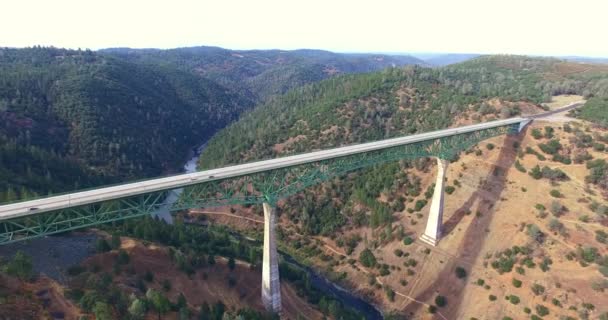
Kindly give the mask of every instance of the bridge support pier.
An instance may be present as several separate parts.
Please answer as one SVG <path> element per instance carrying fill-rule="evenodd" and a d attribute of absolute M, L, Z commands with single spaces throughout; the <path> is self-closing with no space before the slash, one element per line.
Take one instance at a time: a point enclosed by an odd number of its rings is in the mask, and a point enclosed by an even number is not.
<path fill-rule="evenodd" d="M 438 158 L 437 159 L 438 171 L 432 200 L 429 215 L 424 233 L 420 238 L 420 240 L 432 246 L 436 246 L 441 237 L 441 229 L 444 204 L 444 197 L 445 175 L 450 161 Z"/>
<path fill-rule="evenodd" d="M 261 290 L 262 296 L 262 301 L 266 309 L 271 312 L 278 313 L 281 311 L 281 299 L 280 284 L 278 264 L 278 257 L 275 232 L 276 216 L 276 209 L 267 203 L 263 203 L 264 215 L 264 239 L 262 277 L 262 286 Z"/>

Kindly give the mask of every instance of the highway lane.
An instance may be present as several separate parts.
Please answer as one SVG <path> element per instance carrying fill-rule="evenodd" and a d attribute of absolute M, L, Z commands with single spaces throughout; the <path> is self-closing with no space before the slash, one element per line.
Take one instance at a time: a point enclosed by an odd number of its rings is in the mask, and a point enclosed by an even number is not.
<path fill-rule="evenodd" d="M 159 191 L 170 190 L 209 181 L 235 177 L 314 162 L 372 151 L 434 139 L 463 133 L 476 131 L 523 122 L 527 118 L 513 118 L 430 132 L 414 135 L 343 147 L 313 152 L 297 155 L 203 171 L 155 179 L 109 187 L 102 187 L 97 189 L 21 202 L 0 206 L 0 220 L 31 215 L 83 205 L 133 196 Z"/>
<path fill-rule="evenodd" d="M 555 114 L 571 110 L 576 108 L 584 104 L 584 101 L 575 101 L 577 102 L 570 103 L 570 104 L 560 108 L 546 112 L 539 114 L 530 116 L 527 118 L 534 119 L 539 119 L 543 118 L 548 117 Z"/>

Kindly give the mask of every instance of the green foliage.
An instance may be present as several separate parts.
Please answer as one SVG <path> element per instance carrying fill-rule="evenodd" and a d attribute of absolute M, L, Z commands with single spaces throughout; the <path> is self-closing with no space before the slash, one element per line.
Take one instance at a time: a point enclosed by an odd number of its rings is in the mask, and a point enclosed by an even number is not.
<path fill-rule="evenodd" d="M 128 312 L 132 319 L 135 320 L 139 320 L 144 319 L 147 309 L 146 302 L 140 299 L 134 299 L 129 307 Z"/>
<path fill-rule="evenodd" d="M 384 288 L 386 294 L 389 301 L 393 302 L 395 298 L 395 294 L 394 290 L 387 285 L 385 285 Z"/>
<path fill-rule="evenodd" d="M 523 173 L 526 173 L 527 171 L 523 165 L 521 164 L 519 160 L 516 160 L 514 166 L 515 164 L 515 168 L 519 171 Z"/>
<path fill-rule="evenodd" d="M 97 320 L 110 320 L 114 319 L 111 308 L 108 304 L 101 302 L 97 302 L 93 308 L 93 312 Z"/>
<path fill-rule="evenodd" d="M 536 283 L 531 286 L 532 293 L 533 292 L 536 296 L 543 294 L 545 291 L 545 287 L 539 284 Z"/>
<path fill-rule="evenodd" d="M 373 253 L 368 249 L 366 248 L 360 253 L 359 260 L 362 265 L 366 267 L 370 268 L 375 266 L 377 262 L 375 257 Z"/>
<path fill-rule="evenodd" d="M 560 144 L 559 140 L 555 139 L 552 139 L 546 143 L 542 143 L 538 145 L 541 150 L 542 151 L 547 154 L 554 155 L 555 155 L 562 149 L 562 145 Z"/>
<path fill-rule="evenodd" d="M 443 307 L 447 305 L 447 298 L 444 296 L 439 295 L 435 297 L 435 305 L 437 305 L 439 307 Z"/>
<path fill-rule="evenodd" d="M 604 98 L 597 97 L 589 98 L 583 107 L 575 110 L 573 113 L 578 117 L 595 123 L 599 125 L 604 127 L 608 127 L 608 99 L 604 97 Z"/>
<path fill-rule="evenodd" d="M 553 197 L 558 198 L 562 197 L 562 194 L 558 191 L 560 190 L 553 189 L 550 191 L 550 195 Z"/>
<path fill-rule="evenodd" d="M 494 295 L 489 295 L 489 300 L 492 301 L 496 301 L 497 299 L 498 298 Z"/>
<path fill-rule="evenodd" d="M 603 159 L 599 159 L 595 160 L 587 161 L 586 166 L 590 171 L 588 176 L 586 176 L 585 181 L 589 183 L 595 184 L 604 189 L 608 189 L 608 162 Z"/>
<path fill-rule="evenodd" d="M 447 186 L 444 191 L 448 194 L 452 194 L 455 190 L 455 187 L 453 186 Z"/>
<path fill-rule="evenodd" d="M 528 224 L 526 227 L 527 232 L 528 236 L 534 240 L 539 243 L 542 243 L 544 239 L 544 235 L 540 228 L 534 224 Z"/>
<path fill-rule="evenodd" d="M 457 278 L 462 279 L 466 278 L 467 274 L 466 270 L 464 268 L 460 267 L 456 267 L 455 272 Z"/>
<path fill-rule="evenodd" d="M 109 243 L 104 239 L 103 238 L 99 238 L 96 242 L 96 250 L 98 253 L 102 253 L 110 251 L 112 249 Z"/>
<path fill-rule="evenodd" d="M 152 308 L 158 313 L 159 319 L 163 315 L 170 311 L 171 304 L 169 300 L 161 293 L 152 289 L 148 289 L 146 293 L 146 297 L 150 303 Z"/>
<path fill-rule="evenodd" d="M 533 137 L 533 138 L 537 139 L 537 140 L 542 138 L 543 137 L 542 132 L 537 128 L 535 128 L 531 130 L 531 134 Z"/>
<path fill-rule="evenodd" d="M 549 314 L 549 309 L 543 305 L 537 304 L 535 308 L 537 314 L 542 317 Z"/>
<path fill-rule="evenodd" d="M 199 159 L 200 168 L 211 168 L 339 146 L 419 133 L 450 126 L 458 113 L 466 117 L 470 111 L 492 111 L 486 106 L 489 99 L 498 98 L 509 101 L 526 101 L 541 103 L 553 94 L 563 91 L 579 91 L 583 88 L 595 92 L 596 79 L 583 81 L 578 87 L 555 80 L 547 80 L 545 72 L 553 72 L 556 60 L 550 60 L 500 56 L 449 67 L 433 69 L 410 67 L 360 75 L 345 75 L 295 89 L 265 102 L 213 137 Z M 422 210 L 427 204 L 419 196 L 422 191 L 426 200 L 432 193 L 422 190 L 415 178 L 403 174 L 404 169 L 414 166 L 424 168 L 423 161 L 403 161 L 366 169 L 326 182 L 324 186 L 302 192 L 303 196 L 288 200 L 284 214 L 304 224 L 306 230 L 315 230 L 313 234 L 327 226 L 328 235 L 350 223 L 358 227 L 366 222 L 365 214 L 353 212 L 353 201 L 362 202 L 371 213 L 368 224 L 374 228 L 391 222 L 393 210 L 400 211 L 394 195 L 404 193 L 408 200 L 414 199 L 407 209 L 411 213 Z M 320 196 L 327 190 L 331 190 L 335 197 L 349 200 L 345 202 L 333 201 L 331 207 L 336 209 L 332 216 L 340 223 L 330 219 L 325 224 L 319 217 L 321 210 L 310 210 L 301 215 L 302 208 L 311 207 L 327 196 Z M 376 204 L 379 194 L 387 195 L 389 202 Z M 285 146 L 280 152 L 274 147 L 278 144 Z M 533 66 L 528 69 L 519 66 Z"/>
<path fill-rule="evenodd" d="M 542 172 L 540 168 L 541 167 L 537 165 L 531 169 L 529 173 L 530 176 L 537 180 L 542 178 Z"/>
<path fill-rule="evenodd" d="M 423 199 L 416 201 L 414 210 L 417 211 L 419 211 L 426 206 L 427 202 L 428 204 L 427 200 Z"/>
<path fill-rule="evenodd" d="M 18 277 L 20 279 L 25 281 L 30 280 L 33 275 L 33 267 L 31 257 L 28 256 L 21 251 L 17 251 L 11 260 L 6 263 L 3 267 L 3 271 L 12 276 Z"/>
<path fill-rule="evenodd" d="M 513 286 L 517 288 L 520 288 L 522 285 L 522 281 L 519 280 L 515 278 L 513 278 L 512 281 Z"/>
<path fill-rule="evenodd" d="M 0 202 L 9 201 L 13 198 L 26 198 L 78 189 L 112 182 L 159 175 L 169 169 L 179 169 L 184 156 L 195 145 L 209 137 L 218 129 L 235 119 L 240 112 L 253 105 L 252 100 L 242 96 L 221 85 L 192 73 L 165 66 L 137 63 L 95 52 L 36 47 L 23 49 L 0 48 L 0 120 Z"/>
<path fill-rule="evenodd" d="M 554 135 L 554 131 L 553 127 L 547 126 L 544 127 L 545 132 L 544 137 L 548 139 L 552 139 Z"/>
<path fill-rule="evenodd" d="M 515 305 L 519 304 L 520 300 L 520 298 L 518 296 L 514 295 L 509 295 L 507 298 L 508 301 L 509 299 L 509 302 Z"/>
<path fill-rule="evenodd" d="M 411 236 L 407 236 L 403 239 L 403 243 L 406 245 L 410 245 L 414 242 L 413 238 L 409 237 Z"/>

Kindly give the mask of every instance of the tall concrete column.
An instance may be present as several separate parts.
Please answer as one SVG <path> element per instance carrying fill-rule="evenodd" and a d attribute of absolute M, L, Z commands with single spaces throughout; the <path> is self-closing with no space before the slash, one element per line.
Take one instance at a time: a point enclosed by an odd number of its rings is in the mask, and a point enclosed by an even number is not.
<path fill-rule="evenodd" d="M 275 235 L 276 214 L 275 209 L 269 203 L 263 203 L 264 215 L 264 240 L 263 257 L 262 280 L 262 300 L 265 307 L 269 311 L 277 313 L 281 312 L 281 301 L 280 284 L 278 264 L 278 258 Z"/>
<path fill-rule="evenodd" d="M 420 240 L 432 246 L 436 246 L 441 236 L 441 229 L 444 204 L 444 193 L 445 175 L 450 161 L 437 158 L 438 169 L 436 181 L 432 200 L 428 219 L 424 234 L 420 238 Z"/>

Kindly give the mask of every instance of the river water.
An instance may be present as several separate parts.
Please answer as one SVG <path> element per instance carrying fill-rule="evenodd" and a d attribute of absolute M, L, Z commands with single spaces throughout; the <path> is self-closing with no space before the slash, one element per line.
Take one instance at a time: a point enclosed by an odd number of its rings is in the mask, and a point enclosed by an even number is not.
<path fill-rule="evenodd" d="M 156 211 L 152 214 L 162 219 L 169 224 L 173 224 L 173 218 L 170 212 L 171 205 L 176 202 L 183 191 L 183 188 L 181 188 L 172 190 L 164 201 L 162 206 Z M 183 173 L 191 173 L 196 172 L 198 159 L 201 153 L 206 147 L 206 143 L 193 150 L 193 156 L 184 164 L 183 169 Z"/>
<path fill-rule="evenodd" d="M 348 291 L 330 281 L 326 278 L 319 274 L 309 267 L 301 264 L 292 257 L 284 252 L 280 252 L 281 257 L 288 263 L 295 265 L 307 272 L 311 281 L 311 285 L 320 291 L 340 301 L 346 306 L 359 312 L 367 319 L 375 320 L 383 318 L 381 312 L 372 305 L 361 298 L 354 295 Z M 179 197 L 184 189 L 180 188 L 171 191 L 169 195 L 165 200 L 163 206 L 157 210 L 154 214 L 169 223 L 173 222 L 172 216 L 169 210 L 171 206 Z M 193 156 L 185 164 L 183 168 L 183 172 L 188 173 L 196 172 L 199 156 L 206 147 L 206 143 L 193 150 Z M 262 244 L 252 239 L 246 239 L 249 241 L 253 241 L 262 246 Z M 232 235 L 243 238 L 237 232 Z"/>
<path fill-rule="evenodd" d="M 0 257 L 12 257 L 16 251 L 20 250 L 33 257 L 33 264 L 35 272 L 41 272 L 61 282 L 66 280 L 65 272 L 68 267 L 78 264 L 87 257 L 95 254 L 95 241 L 97 236 L 89 234 L 82 234 L 72 233 L 45 237 L 23 242 L 0 246 Z M 383 318 L 381 312 L 369 303 L 330 281 L 307 266 L 303 265 L 284 252 L 279 252 L 284 261 L 305 270 L 308 274 L 313 287 L 339 301 L 344 305 L 361 313 L 365 318 L 374 320 Z M 184 190 L 180 188 L 171 191 L 162 206 L 154 214 L 169 223 L 173 223 L 173 219 L 169 210 L 171 206 L 179 197 Z M 196 171 L 199 156 L 206 146 L 205 144 L 192 151 L 193 155 L 184 165 L 183 172 L 191 173 Z M 232 235 L 254 242 L 258 245 L 263 245 L 259 241 L 243 237 L 236 232 Z"/>

